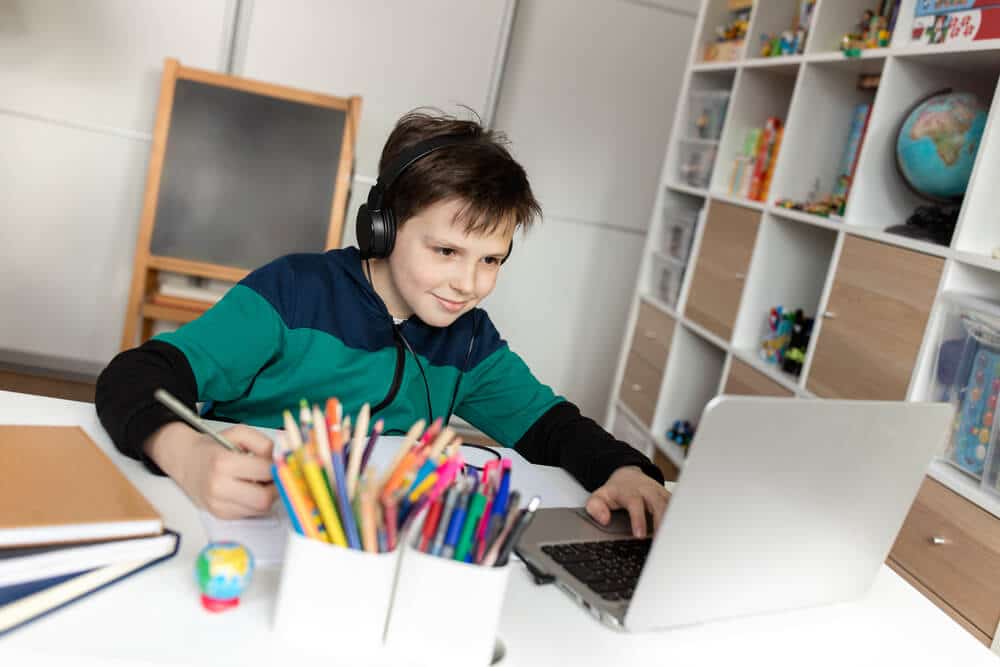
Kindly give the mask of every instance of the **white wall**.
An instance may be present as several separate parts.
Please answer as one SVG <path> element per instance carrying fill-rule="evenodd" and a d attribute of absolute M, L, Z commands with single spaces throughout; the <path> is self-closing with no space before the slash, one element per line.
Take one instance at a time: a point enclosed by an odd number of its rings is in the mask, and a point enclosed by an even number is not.
<path fill-rule="evenodd" d="M 596 417 L 604 411 L 666 139 L 697 4 L 695 0 L 339 0 L 96 0 L 81 6 L 59 0 L 0 0 L 0 137 L 6 155 L 0 167 L 0 309 L 13 316 L 0 318 L 0 361 L 44 358 L 51 365 L 97 370 L 116 352 L 126 299 L 163 57 L 177 57 L 185 64 L 247 76 L 339 95 L 359 94 L 364 98 L 356 177 L 348 221 L 374 179 L 380 146 L 396 118 L 411 107 L 430 104 L 454 111 L 464 103 L 488 117 L 495 108 L 494 126 L 507 131 L 545 210 L 545 221 L 518 247 L 488 308 L 510 343 L 545 380 Z M 513 5 L 517 8 L 506 64 L 501 57 Z M 499 103 L 495 106 L 496 78 L 500 71 Z"/>

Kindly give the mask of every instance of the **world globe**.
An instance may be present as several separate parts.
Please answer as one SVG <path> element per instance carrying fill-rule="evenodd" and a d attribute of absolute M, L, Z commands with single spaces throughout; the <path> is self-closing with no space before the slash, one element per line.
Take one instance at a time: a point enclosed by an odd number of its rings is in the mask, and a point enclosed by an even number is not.
<path fill-rule="evenodd" d="M 904 179 L 915 192 L 931 200 L 950 202 L 958 200 L 965 194 L 986 123 L 988 110 L 974 93 L 942 91 L 920 101 L 909 111 L 899 131 L 896 143 L 897 164 Z"/>

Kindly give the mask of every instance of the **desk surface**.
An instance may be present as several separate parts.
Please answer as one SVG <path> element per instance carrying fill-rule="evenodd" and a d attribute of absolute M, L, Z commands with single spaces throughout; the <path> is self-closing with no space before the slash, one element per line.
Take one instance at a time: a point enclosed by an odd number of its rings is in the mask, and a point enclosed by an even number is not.
<path fill-rule="evenodd" d="M 510 579 L 499 634 L 507 649 L 506 667 L 553 664 L 568 658 L 577 666 L 652 664 L 668 659 L 672 665 L 734 665 L 799 666 L 805 661 L 812 665 L 954 665 L 995 667 L 998 658 L 884 565 L 868 595 L 854 602 L 648 634 L 620 634 L 599 624 L 552 586 L 535 587 L 520 564 Z M 278 569 L 260 570 L 238 609 L 216 616 L 200 610 L 193 572 L 195 555 L 207 540 L 196 510 L 171 480 L 150 475 L 139 464 L 116 453 L 90 404 L 0 392 L 0 423 L 80 425 L 94 438 L 162 513 L 168 526 L 182 533 L 182 549 L 176 557 L 48 617 L 38 620 L 0 640 L 0 665 L 72 664 L 77 665 L 274 665 L 307 658 L 269 631 L 278 579 Z M 531 466 L 513 452 L 519 488 L 526 493 L 544 492 L 545 505 L 581 504 L 587 495 L 563 470 Z"/>

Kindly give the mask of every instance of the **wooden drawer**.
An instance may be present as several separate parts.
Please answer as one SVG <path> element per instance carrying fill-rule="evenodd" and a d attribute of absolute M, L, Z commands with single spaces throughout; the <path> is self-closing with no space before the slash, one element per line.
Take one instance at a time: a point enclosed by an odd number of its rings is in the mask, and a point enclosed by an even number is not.
<path fill-rule="evenodd" d="M 986 636 L 992 637 L 1000 619 L 1000 520 L 929 477 L 924 482 L 891 551 L 891 557 L 899 566 L 951 607 Z M 944 542 L 935 544 L 935 538 Z"/>
<path fill-rule="evenodd" d="M 760 212 L 740 206 L 713 201 L 710 207 L 693 275 L 685 312 L 687 317 L 726 341 L 731 339 L 746 276 L 754 247 L 760 219 Z"/>
<path fill-rule="evenodd" d="M 819 397 L 897 400 L 904 399 L 943 267 L 943 259 L 848 235 L 845 239 L 826 313 L 819 329 L 814 356 L 807 383 L 808 389 Z"/>
<path fill-rule="evenodd" d="M 656 308 L 640 301 L 639 312 L 631 344 L 630 353 L 634 353 L 655 368 L 661 371 L 664 369 L 674 331 L 675 322 L 672 318 Z"/>
<path fill-rule="evenodd" d="M 646 426 L 650 429 L 662 378 L 662 372 L 649 364 L 634 352 L 629 355 L 623 379 L 619 393 L 621 399 Z"/>
<path fill-rule="evenodd" d="M 722 393 L 733 395 L 771 396 L 780 397 L 791 397 L 795 394 L 769 378 L 749 365 L 737 359 L 733 359 L 730 368 L 726 383 Z"/>

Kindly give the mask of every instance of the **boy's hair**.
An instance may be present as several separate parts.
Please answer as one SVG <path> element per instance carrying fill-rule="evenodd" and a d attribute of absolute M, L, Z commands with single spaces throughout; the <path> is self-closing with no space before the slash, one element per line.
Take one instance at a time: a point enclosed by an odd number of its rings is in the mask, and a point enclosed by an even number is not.
<path fill-rule="evenodd" d="M 379 174 L 384 173 L 403 151 L 420 142 L 444 135 L 467 135 L 471 141 L 437 150 L 416 161 L 400 175 L 385 195 L 385 205 L 392 208 L 399 225 L 433 204 L 450 199 L 459 199 L 466 203 L 456 217 L 456 221 L 464 225 L 467 233 L 484 234 L 530 226 L 542 210 L 533 194 L 524 169 L 512 157 L 506 147 L 509 142 L 505 134 L 484 128 L 478 120 L 462 120 L 435 109 L 418 108 L 402 116 L 386 141 L 379 163 Z"/>

